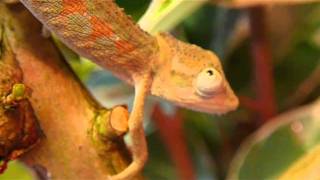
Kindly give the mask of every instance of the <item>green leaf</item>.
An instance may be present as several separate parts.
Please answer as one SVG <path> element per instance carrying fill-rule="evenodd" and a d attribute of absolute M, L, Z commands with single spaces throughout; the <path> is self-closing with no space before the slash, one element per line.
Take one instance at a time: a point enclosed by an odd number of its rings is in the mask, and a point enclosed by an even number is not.
<path fill-rule="evenodd" d="M 320 111 L 320 100 L 319 100 L 313 104 L 306 106 L 291 112 L 285 113 L 277 117 L 266 124 L 242 144 L 231 165 L 228 175 L 229 179 L 251 180 L 252 179 L 272 179 L 276 178 L 283 173 L 302 156 L 310 151 L 311 149 L 320 144 L 320 126 L 319 122 L 320 118 L 320 114 L 316 113 Z"/>
<path fill-rule="evenodd" d="M 320 164 L 320 145 L 319 145 L 314 148 L 308 153 L 301 158 L 279 177 L 279 180 L 283 180 L 302 179 L 318 179 L 320 176 L 320 170 L 319 172 Z"/>
<path fill-rule="evenodd" d="M 146 31 L 152 34 L 159 32 L 168 31 L 174 27 L 184 19 L 190 15 L 196 10 L 208 1 L 206 0 L 191 0 L 193 1 L 187 0 L 153 0 L 149 7 L 147 11 L 139 21 L 139 25 Z"/>

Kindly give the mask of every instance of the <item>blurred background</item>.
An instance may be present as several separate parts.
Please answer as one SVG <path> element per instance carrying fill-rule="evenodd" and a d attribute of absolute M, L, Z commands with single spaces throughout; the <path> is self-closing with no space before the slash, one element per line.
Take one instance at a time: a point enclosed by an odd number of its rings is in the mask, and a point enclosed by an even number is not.
<path fill-rule="evenodd" d="M 145 179 L 159 180 L 228 179 L 271 179 L 299 177 L 304 175 L 310 179 L 320 178 L 320 152 L 319 148 L 320 138 L 320 101 L 316 100 L 320 93 L 320 3 L 278 4 L 269 3 L 265 6 L 256 6 L 237 8 L 231 8 L 232 2 L 226 6 L 221 6 L 205 0 L 155 0 L 153 6 L 147 11 L 152 0 L 117 0 L 118 4 L 140 24 L 148 32 L 168 31 L 181 40 L 212 50 L 220 57 L 227 77 L 233 89 L 240 99 L 240 107 L 235 111 L 222 116 L 215 116 L 183 109 L 175 107 L 166 102 L 150 97 L 146 105 L 145 123 L 149 152 L 149 160 L 144 170 Z M 118 104 L 131 104 L 133 99 L 133 89 L 113 77 L 108 73 L 85 59 L 76 55 L 56 40 L 59 47 L 77 74 L 101 103 L 108 107 Z M 23 179 L 21 180 L 33 179 L 29 171 L 18 162 L 12 162 L 5 174 L 0 176 L 0 180 Z"/>

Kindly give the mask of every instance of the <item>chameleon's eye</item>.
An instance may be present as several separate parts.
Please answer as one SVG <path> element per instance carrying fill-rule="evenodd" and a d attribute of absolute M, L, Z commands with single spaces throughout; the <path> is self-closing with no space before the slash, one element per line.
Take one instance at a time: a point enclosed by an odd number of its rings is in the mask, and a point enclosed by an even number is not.
<path fill-rule="evenodd" d="M 223 79 L 221 75 L 216 69 L 212 68 L 207 68 L 203 70 L 198 74 L 195 85 L 196 91 L 200 96 L 204 97 L 208 97 L 212 96 L 220 90 L 221 90 L 222 83 Z"/>

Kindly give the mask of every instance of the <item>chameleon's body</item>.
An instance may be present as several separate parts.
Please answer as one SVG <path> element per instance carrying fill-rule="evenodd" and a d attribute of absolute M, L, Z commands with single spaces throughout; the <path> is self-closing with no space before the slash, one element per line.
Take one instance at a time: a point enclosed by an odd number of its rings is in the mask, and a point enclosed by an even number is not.
<path fill-rule="evenodd" d="M 183 43 L 166 34 L 161 34 L 154 37 L 146 33 L 133 23 L 129 17 L 111 0 L 20 0 L 38 19 L 42 21 L 46 28 L 57 34 L 60 39 L 79 54 L 88 58 L 105 68 L 111 71 L 114 75 L 127 82 L 135 86 L 135 94 L 134 105 L 129 120 L 129 134 L 132 140 L 132 150 L 133 160 L 129 167 L 117 175 L 113 176 L 114 179 L 129 179 L 137 173 L 143 166 L 147 157 L 146 143 L 142 126 L 142 119 L 144 102 L 145 98 L 148 93 L 158 96 L 182 106 L 197 110 L 211 113 L 220 114 L 235 109 L 238 104 L 238 100 L 231 89 L 223 74 L 222 68 L 218 59 L 212 52 L 204 50 L 196 46 Z"/>
<path fill-rule="evenodd" d="M 133 76 L 140 76 L 135 74 L 145 70 L 150 63 L 152 55 L 156 54 L 157 48 L 156 40 L 141 30 L 130 21 L 126 15 L 112 2 L 108 0 L 21 0 L 46 26 L 50 30 L 56 33 L 64 42 L 81 55 L 94 60 L 103 67 L 105 67 L 110 70 L 116 75 L 122 79 L 132 81 Z"/>

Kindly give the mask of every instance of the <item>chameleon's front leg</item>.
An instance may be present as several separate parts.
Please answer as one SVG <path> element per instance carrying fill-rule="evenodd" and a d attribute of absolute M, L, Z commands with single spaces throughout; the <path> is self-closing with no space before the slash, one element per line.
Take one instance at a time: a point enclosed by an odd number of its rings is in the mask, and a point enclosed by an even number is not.
<path fill-rule="evenodd" d="M 144 166 L 144 165 L 147 160 L 148 153 L 147 150 L 147 146 L 143 126 L 143 121 L 144 103 L 149 90 L 152 78 L 149 72 L 147 75 L 143 76 L 143 78 L 136 83 L 135 88 L 135 95 L 133 107 L 131 114 L 129 118 L 129 135 L 131 139 L 132 144 L 131 148 L 132 156 L 132 161 L 128 167 L 118 174 L 111 176 L 110 179 L 115 180 L 130 180 L 140 172 Z"/>

